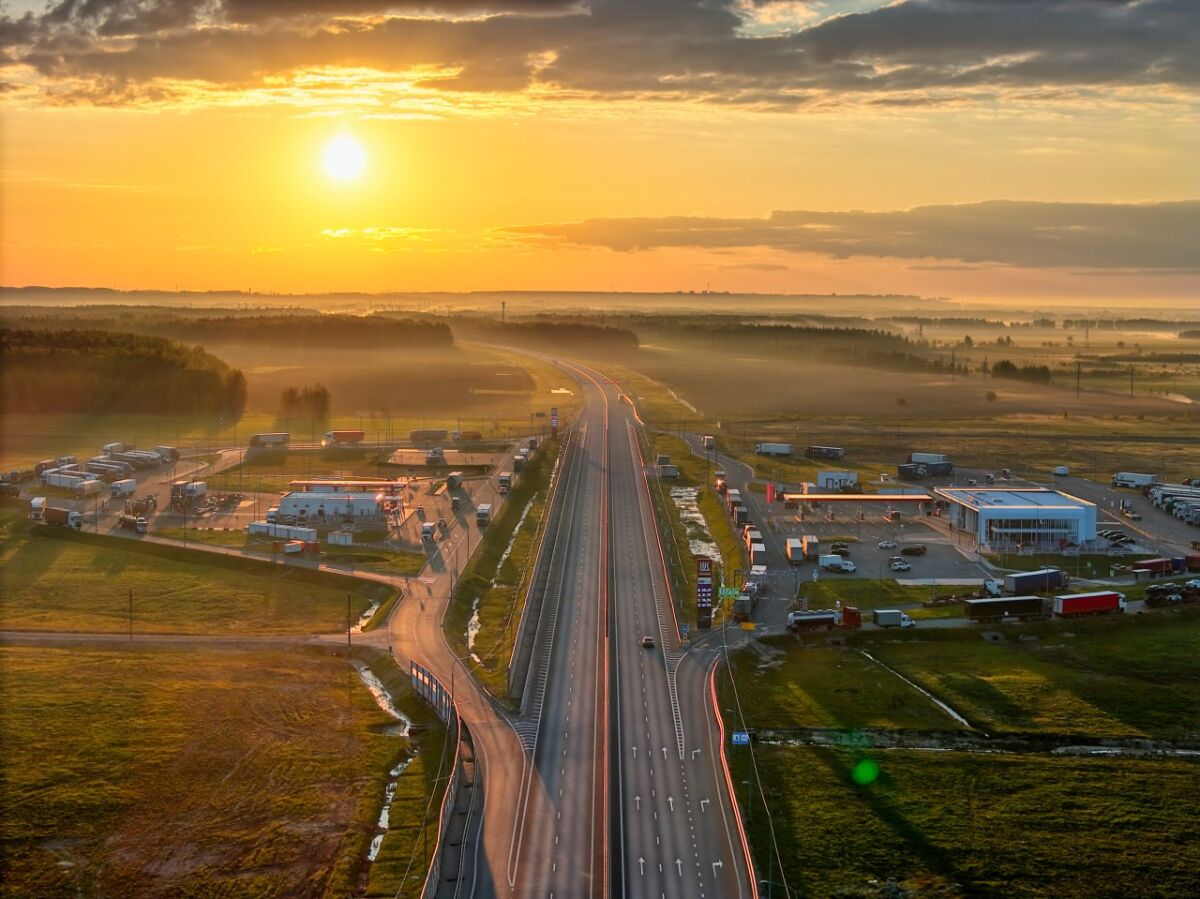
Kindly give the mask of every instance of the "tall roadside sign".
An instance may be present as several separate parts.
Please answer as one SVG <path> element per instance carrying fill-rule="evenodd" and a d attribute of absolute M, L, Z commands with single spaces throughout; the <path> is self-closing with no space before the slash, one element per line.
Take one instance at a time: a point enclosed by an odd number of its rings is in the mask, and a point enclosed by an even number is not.
<path fill-rule="evenodd" d="M 698 630 L 711 630 L 714 588 L 713 583 L 714 579 L 713 562 L 711 558 L 703 556 L 695 556 L 697 579 L 696 597 L 697 625 Z"/>
<path fill-rule="evenodd" d="M 558 434 L 558 426 L 559 422 L 558 417 L 558 409 L 556 406 L 551 408 L 550 413 L 550 431 L 552 439 L 557 438 Z"/>

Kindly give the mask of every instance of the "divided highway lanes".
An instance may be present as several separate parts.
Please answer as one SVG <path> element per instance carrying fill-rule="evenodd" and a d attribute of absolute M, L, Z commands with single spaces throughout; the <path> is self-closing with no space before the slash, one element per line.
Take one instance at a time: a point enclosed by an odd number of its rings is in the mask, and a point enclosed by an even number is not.
<path fill-rule="evenodd" d="M 757 896 L 747 845 L 721 751 L 722 730 L 710 679 L 717 653 L 689 651 L 680 643 L 664 558 L 631 408 L 615 402 L 610 431 L 611 488 L 610 519 L 613 553 L 610 565 L 612 584 L 612 706 L 613 896 L 655 899 Z M 655 647 L 642 647 L 642 636 L 654 637 Z"/>

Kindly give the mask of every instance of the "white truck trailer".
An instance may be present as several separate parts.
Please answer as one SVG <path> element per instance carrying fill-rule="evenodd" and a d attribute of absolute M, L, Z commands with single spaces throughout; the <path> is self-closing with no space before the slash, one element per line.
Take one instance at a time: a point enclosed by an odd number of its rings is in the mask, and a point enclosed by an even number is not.
<path fill-rule="evenodd" d="M 790 456 L 794 454 L 794 448 L 792 444 L 786 443 L 763 442 L 756 445 L 756 452 L 758 455 L 777 456 Z"/>

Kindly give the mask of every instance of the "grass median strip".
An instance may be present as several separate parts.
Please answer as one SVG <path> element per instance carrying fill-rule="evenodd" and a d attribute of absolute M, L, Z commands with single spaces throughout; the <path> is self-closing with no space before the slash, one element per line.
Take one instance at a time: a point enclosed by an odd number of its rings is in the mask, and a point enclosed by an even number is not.
<path fill-rule="evenodd" d="M 559 454 L 559 441 L 546 441 L 538 450 L 514 484 L 494 521 L 483 532 L 480 545 L 458 579 L 445 622 L 447 638 L 457 653 L 472 662 L 477 680 L 495 696 L 506 697 L 508 692 L 508 667 L 538 546 L 550 480 Z M 469 627 L 474 633 L 468 638 Z"/>

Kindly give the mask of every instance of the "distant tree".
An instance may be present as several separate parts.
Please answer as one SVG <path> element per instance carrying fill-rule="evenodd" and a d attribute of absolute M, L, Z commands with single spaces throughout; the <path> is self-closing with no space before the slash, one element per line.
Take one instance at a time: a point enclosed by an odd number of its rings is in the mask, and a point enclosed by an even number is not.
<path fill-rule="evenodd" d="M 970 335 L 965 335 L 963 342 L 963 346 L 969 348 L 974 347 L 974 341 Z"/>
<path fill-rule="evenodd" d="M 993 403 L 997 401 L 998 397 L 995 391 L 990 390 L 985 393 L 985 398 L 989 403 Z"/>
<path fill-rule="evenodd" d="M 331 406 L 331 396 L 329 390 L 321 382 L 315 385 L 299 388 L 289 385 L 281 393 L 279 412 L 282 417 L 306 417 L 323 419 L 328 417 Z"/>

